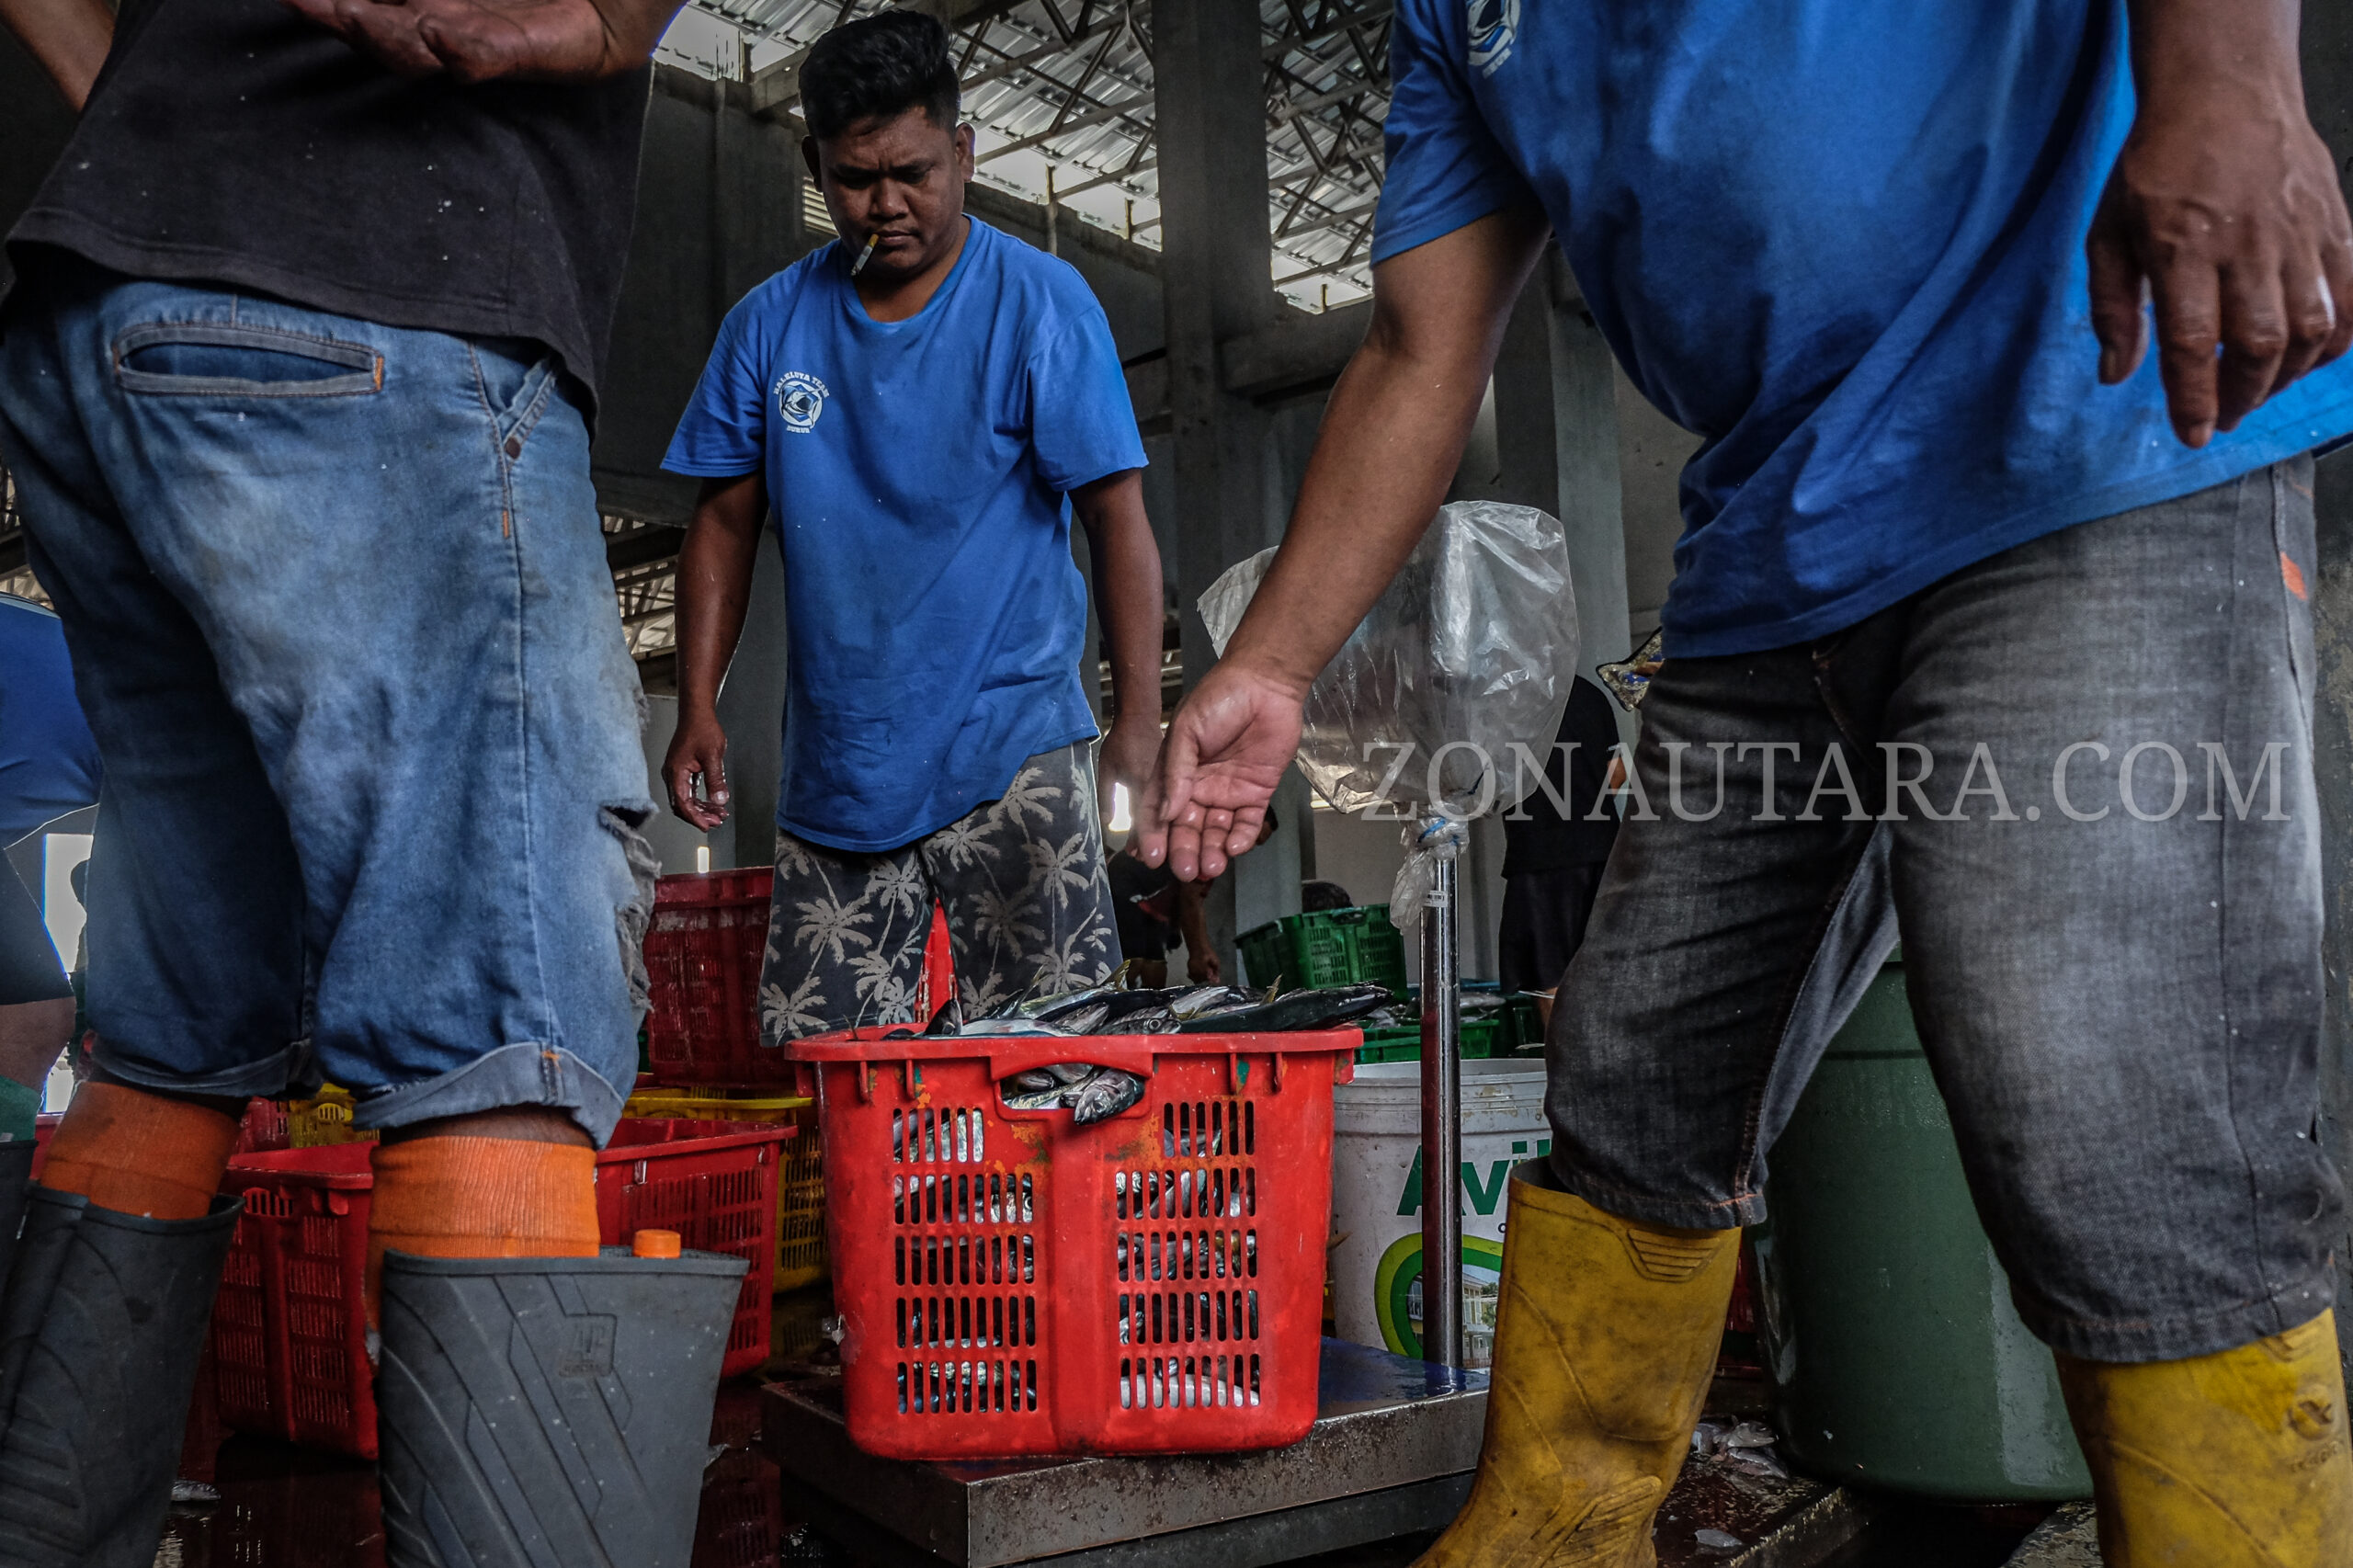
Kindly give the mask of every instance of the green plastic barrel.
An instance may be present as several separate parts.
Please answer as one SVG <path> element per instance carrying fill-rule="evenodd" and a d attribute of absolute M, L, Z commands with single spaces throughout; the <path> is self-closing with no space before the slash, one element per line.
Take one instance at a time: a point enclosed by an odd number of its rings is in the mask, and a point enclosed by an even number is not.
<path fill-rule="evenodd" d="M 1768 1222 L 1754 1233 L 1760 1339 L 1776 1395 L 1784 1449 L 1799 1467 L 1820 1477 L 1944 1500 L 1979 1503 L 2087 1497 L 2090 1480 L 2068 1423 L 2052 1355 L 2021 1323 L 1965 1186 L 1951 1126 L 1915 1029 L 1899 960 L 1885 967 L 1830 1047 L 1768 1161 Z"/>

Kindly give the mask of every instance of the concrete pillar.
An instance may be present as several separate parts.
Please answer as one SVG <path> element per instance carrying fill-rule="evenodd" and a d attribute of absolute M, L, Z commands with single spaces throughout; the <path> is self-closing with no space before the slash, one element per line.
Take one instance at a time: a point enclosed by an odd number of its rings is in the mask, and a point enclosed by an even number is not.
<path fill-rule="evenodd" d="M 801 154 L 799 121 L 758 119 L 750 112 L 750 90 L 746 83 L 713 83 L 717 100 L 712 120 L 712 187 L 717 199 L 711 215 L 712 292 L 721 316 L 753 288 L 813 248 L 803 221 L 803 185 L 808 176 Z"/>
<path fill-rule="evenodd" d="M 1564 529 L 1581 633 L 1575 672 L 1590 678 L 1597 664 L 1622 658 L 1631 645 L 1628 603 L 1626 539 L 1620 483 L 1614 360 L 1583 307 L 1580 293 L 1557 247 L 1550 247 L 1514 310 L 1499 352 L 1490 394 L 1494 475 L 1490 492 L 1498 499 L 1541 508 L 1560 518 Z M 1467 979 L 1496 977 L 1504 836 L 1501 822 L 1489 818 L 1474 825 L 1468 859 L 1458 873 L 1462 895 L 1461 971 Z M 1631 739 L 1632 717 L 1620 714 L 1620 728 Z M 1539 749 L 1552 737 L 1524 737 Z"/>
<path fill-rule="evenodd" d="M 803 254 L 809 240 L 801 218 L 801 170 L 797 134 L 788 125 L 752 117 L 745 85 L 713 81 L 668 66 L 657 67 L 643 137 L 634 229 L 616 314 L 592 461 L 601 503 L 610 512 L 682 526 L 691 507 L 694 482 L 661 472 L 660 460 L 701 371 L 723 315 L 752 288 Z"/>
<path fill-rule="evenodd" d="M 1497 359 L 1493 392 L 1499 497 L 1552 512 L 1564 524 L 1580 623 L 1579 673 L 1589 676 L 1597 664 L 1623 657 L 1631 644 L 1612 355 L 1582 307 L 1577 290 L 1557 249 L 1550 249 L 1516 307 Z"/>
<path fill-rule="evenodd" d="M 781 728 L 786 686 L 786 603 L 783 565 L 771 518 L 759 545 L 744 632 L 718 699 L 718 715 L 729 739 L 727 767 L 730 786 L 732 842 L 713 835 L 713 865 L 756 866 L 773 864 L 780 766 Z M 732 860 L 722 862 L 722 848 L 732 854 Z"/>
<path fill-rule="evenodd" d="M 2323 1144 L 2341 1173 L 2353 1173 L 2353 450 L 2321 460 L 2317 483 L 2318 578 L 2313 606 L 2317 671 L 2315 752 L 2323 820 L 2323 881 L 2328 921 L 2325 941 L 2326 999 L 2322 1051 Z M 2313 5 L 2303 11 L 2303 64 L 2307 104 L 2353 195 L 2353 7 Z M 2335 1243 L 2339 1262 L 2337 1314 L 2341 1346 L 2353 1346 L 2353 1271 L 2344 1265 L 2353 1255 L 2353 1224 L 2347 1225 Z"/>
<path fill-rule="evenodd" d="M 1274 321 L 1281 307 L 1271 287 L 1260 8 L 1256 0 L 1154 0 L 1153 19 L 1160 186 L 1165 247 L 1161 260 L 1176 509 L 1178 602 L 1183 614 L 1184 670 L 1189 687 L 1214 661 L 1194 604 L 1224 567 L 1276 540 L 1283 517 L 1270 506 L 1266 470 L 1269 420 L 1264 410 L 1222 386 L 1218 344 Z M 1236 875 L 1222 880 L 1211 889 L 1206 910 L 1212 942 L 1233 974 Z M 1297 907 L 1294 868 L 1290 907 Z"/>
<path fill-rule="evenodd" d="M 1701 444 L 1701 438 L 1677 426 L 1649 402 L 1620 369 L 1613 372 L 1619 430 L 1619 466 L 1627 570 L 1630 638 L 1645 638 L 1660 626 L 1663 609 L 1675 573 L 1673 553 L 1683 529 L 1679 488 L 1681 472 Z"/>

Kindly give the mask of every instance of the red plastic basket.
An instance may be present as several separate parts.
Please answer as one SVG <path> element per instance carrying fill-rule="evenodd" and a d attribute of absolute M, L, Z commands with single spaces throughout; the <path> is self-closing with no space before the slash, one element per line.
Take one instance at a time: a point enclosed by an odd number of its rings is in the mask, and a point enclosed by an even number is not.
<path fill-rule="evenodd" d="M 736 1121 L 624 1119 L 597 1161 L 597 1199 L 600 1231 L 607 1244 L 615 1245 L 642 1228 L 677 1231 L 686 1248 L 745 1257 L 748 1262 L 722 1370 L 724 1377 L 753 1370 L 768 1358 L 769 1301 L 777 1256 L 778 1183 L 781 1144 L 792 1133 L 790 1128 Z"/>
<path fill-rule="evenodd" d="M 227 1426 L 369 1458 L 376 1456 L 376 1420 L 362 1300 L 371 1191 L 370 1143 L 351 1143 L 243 1155 L 233 1158 L 222 1189 L 245 1200 L 214 1307 L 211 1335 L 221 1418 Z M 722 1369 L 729 1377 L 754 1369 L 767 1356 L 768 1281 L 775 1254 L 777 1145 L 789 1131 L 738 1122 L 623 1120 L 596 1165 L 601 1241 L 617 1245 L 640 1228 L 676 1229 L 688 1248 L 732 1254 L 751 1260 Z"/>
<path fill-rule="evenodd" d="M 371 1458 L 376 1454 L 375 1408 L 362 1301 L 372 1176 L 369 1144 L 245 1153 L 233 1158 L 222 1187 L 244 1202 L 215 1301 L 210 1331 L 220 1420 L 227 1426 Z"/>
<path fill-rule="evenodd" d="M 650 1075 L 656 1084 L 757 1086 L 790 1083 L 790 1064 L 760 1043 L 758 988 L 767 934 L 773 872 L 768 867 L 661 877 L 644 945 L 650 993 L 645 1040 Z M 936 905 L 915 1006 L 924 1019 L 952 993 L 952 977 L 944 915 Z"/>
<path fill-rule="evenodd" d="M 790 1049 L 814 1084 L 827 1153 L 828 1210 L 849 1435 L 864 1450 L 886 1457 L 931 1460 L 1229 1450 L 1284 1446 L 1304 1436 L 1315 1416 L 1321 1301 L 1329 1217 L 1334 1085 L 1352 1079 L 1357 1030 L 1275 1035 L 887 1040 L 872 1029 L 800 1041 Z M 1147 1074 L 1145 1096 L 1120 1117 L 1081 1130 L 1067 1110 L 1006 1110 L 995 1085 L 1017 1071 L 1077 1060 Z"/>
<path fill-rule="evenodd" d="M 775 1053 L 759 1050 L 757 990 L 768 925 L 772 870 L 767 867 L 661 877 L 644 944 L 651 1004 L 645 1025 L 648 1065 L 657 1081 L 680 1084 L 773 1082 L 784 1075 Z"/>

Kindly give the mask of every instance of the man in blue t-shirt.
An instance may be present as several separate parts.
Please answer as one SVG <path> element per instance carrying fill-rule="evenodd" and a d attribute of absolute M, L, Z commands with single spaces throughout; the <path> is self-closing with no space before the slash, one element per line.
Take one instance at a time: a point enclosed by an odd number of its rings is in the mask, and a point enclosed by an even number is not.
<path fill-rule="evenodd" d="M 28 600 L 0 592 L 0 849 L 23 839 L 54 819 L 96 802 L 101 773 L 96 744 L 77 700 L 63 633 L 56 615 Z M 31 1140 L 45 1079 L 71 1033 L 75 1009 L 73 989 L 46 928 L 39 900 L 5 860 L 0 860 L 0 1146 Z M 10 1154 L 0 1151 L 0 1227 L 14 1226 L 29 1165 L 19 1171 Z"/>
<path fill-rule="evenodd" d="M 771 935 L 760 993 L 769 1039 L 908 1018 L 934 898 L 944 905 L 965 1010 L 1101 979 L 1120 962 L 1096 801 L 1095 727 L 1080 673 L 1088 608 L 1068 538 L 1073 515 L 1087 528 L 1118 710 L 1101 760 L 1110 779 L 1143 786 L 1158 745 L 1163 577 L 1140 486 L 1143 450 L 1104 312 L 1074 269 L 962 212 L 972 147 L 943 27 L 926 15 L 894 10 L 835 28 L 813 46 L 799 79 L 811 131 L 804 152 L 841 237 L 756 289 L 729 313 L 664 466 L 706 480 L 679 561 L 679 726 L 664 767 L 675 812 L 705 832 L 726 818 L 725 747 L 714 701 L 742 628 L 762 517 L 773 508 L 785 566 L 789 642 Z"/>
<path fill-rule="evenodd" d="M 2095 1484 L 2108 1562 L 2322 1568 L 2353 1560 L 2353 1471 L 2331 1301 L 2342 1187 L 2315 1141 L 2323 900 L 2312 736 L 2313 451 L 2353 432 L 2353 239 L 2331 157 L 2303 109 L 2294 0 L 2065 0 L 1623 6 L 1590 0 L 1399 0 L 1369 337 L 1336 389 L 1286 541 L 1222 660 L 1174 717 L 1142 846 L 1192 877 L 1244 849 L 1299 734 L 1302 696 L 1418 539 L 1455 468 L 1512 304 L 1552 234 L 1627 374 L 1704 443 L 1683 475 L 1684 524 L 1626 820 L 1549 1030 L 1552 1149 L 1515 1180 L 1487 1445 L 1469 1507 L 1430 1554 L 1442 1566 L 1638 1562 L 1705 1394 L 1744 1225 L 1765 1218 L 1766 1160 L 1826 1040 L 1894 948 L 1972 1192 L 2024 1324 L 2058 1353 L 2059 1381 Z M 1788 1434 L 1802 1460 L 1829 1437 Z"/>

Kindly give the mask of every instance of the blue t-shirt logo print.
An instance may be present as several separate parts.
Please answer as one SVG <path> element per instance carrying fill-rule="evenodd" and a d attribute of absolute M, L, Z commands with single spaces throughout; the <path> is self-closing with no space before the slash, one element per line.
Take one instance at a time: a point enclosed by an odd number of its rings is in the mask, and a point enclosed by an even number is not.
<path fill-rule="evenodd" d="M 811 433 L 818 420 L 828 394 L 824 383 L 814 376 L 797 371 L 785 374 L 776 382 L 775 392 L 779 418 L 788 431 L 798 434 Z"/>
<path fill-rule="evenodd" d="M 1509 57 L 1518 35 L 1520 7 L 1519 0 L 1466 0 L 1469 28 L 1468 65 L 1490 77 Z"/>

